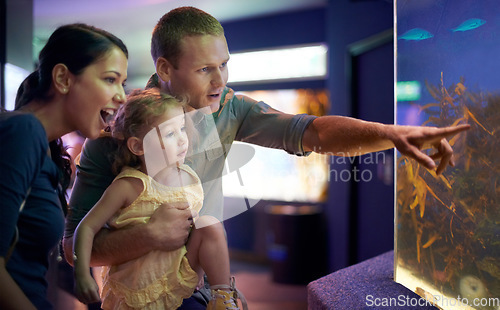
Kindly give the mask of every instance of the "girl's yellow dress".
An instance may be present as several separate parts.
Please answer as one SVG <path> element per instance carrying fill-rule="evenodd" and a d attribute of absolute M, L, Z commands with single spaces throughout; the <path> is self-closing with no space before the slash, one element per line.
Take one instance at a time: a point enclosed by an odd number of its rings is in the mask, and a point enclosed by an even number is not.
<path fill-rule="evenodd" d="M 119 265 L 103 267 L 102 271 L 103 281 L 103 287 L 101 295 L 103 309 L 177 309 L 181 304 L 183 299 L 191 296 L 198 282 L 198 275 L 190 266 L 186 256 L 186 246 L 174 251 L 153 251 L 137 259 Z M 202 206 L 203 198 L 203 191 L 200 180 L 194 171 L 186 165 L 178 167 L 193 176 L 198 182 L 181 187 L 169 187 L 159 183 L 149 176 L 135 169 L 126 167 L 114 180 L 125 177 L 139 178 L 143 183 L 145 189 L 131 205 L 120 210 L 108 221 L 108 225 L 116 229 L 147 222 L 155 210 L 163 203 L 188 202 L 191 208 L 199 212 Z"/>

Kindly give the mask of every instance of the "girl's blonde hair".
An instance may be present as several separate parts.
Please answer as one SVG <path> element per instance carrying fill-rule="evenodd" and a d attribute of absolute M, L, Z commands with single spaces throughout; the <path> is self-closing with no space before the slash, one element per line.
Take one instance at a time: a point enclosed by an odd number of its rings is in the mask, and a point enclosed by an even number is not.
<path fill-rule="evenodd" d="M 120 107 L 111 125 L 112 136 L 119 140 L 119 145 L 117 154 L 112 167 L 115 173 L 119 173 L 124 166 L 129 166 L 135 168 L 139 168 L 141 164 L 140 158 L 129 150 L 127 146 L 127 140 L 132 137 L 142 138 L 147 132 L 153 128 L 159 117 L 163 116 L 167 111 L 179 107 L 184 108 L 187 100 L 180 100 L 170 95 L 161 93 L 157 88 L 143 90 L 133 90 L 127 97 L 127 102 Z M 188 128 L 188 137 L 193 131 L 193 126 L 189 121 L 189 117 L 186 117 L 186 128 Z"/>

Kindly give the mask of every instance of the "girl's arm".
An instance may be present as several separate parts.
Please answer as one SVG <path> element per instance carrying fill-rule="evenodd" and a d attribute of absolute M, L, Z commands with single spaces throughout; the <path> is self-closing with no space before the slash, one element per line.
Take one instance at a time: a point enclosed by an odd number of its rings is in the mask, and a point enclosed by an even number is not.
<path fill-rule="evenodd" d="M 74 269 L 76 284 L 76 294 L 81 301 L 86 303 L 99 301 L 98 287 L 95 281 L 91 276 L 89 271 L 92 248 L 95 235 L 105 224 L 119 209 L 132 203 L 139 195 L 143 188 L 142 182 L 138 179 L 128 178 L 123 178 L 115 181 L 108 187 L 101 198 L 96 204 L 82 220 L 79 224 L 75 232 L 74 239 Z"/>

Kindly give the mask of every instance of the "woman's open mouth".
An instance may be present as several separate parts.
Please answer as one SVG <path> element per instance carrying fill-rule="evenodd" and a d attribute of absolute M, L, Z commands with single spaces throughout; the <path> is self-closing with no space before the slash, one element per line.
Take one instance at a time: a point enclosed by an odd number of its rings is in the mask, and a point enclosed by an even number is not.
<path fill-rule="evenodd" d="M 116 110 L 111 108 L 105 108 L 100 111 L 100 115 L 103 122 L 103 123 L 108 124 L 112 119 L 114 115 Z"/>

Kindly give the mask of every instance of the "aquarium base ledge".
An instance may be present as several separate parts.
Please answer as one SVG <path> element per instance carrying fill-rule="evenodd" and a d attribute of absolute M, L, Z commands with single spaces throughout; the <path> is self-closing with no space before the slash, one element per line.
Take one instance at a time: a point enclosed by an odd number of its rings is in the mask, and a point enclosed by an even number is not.
<path fill-rule="evenodd" d="M 437 308 L 428 304 L 415 293 L 393 280 L 394 262 L 394 252 L 390 251 L 383 254 L 349 267 L 342 269 L 312 282 L 308 284 L 307 288 L 308 296 L 308 310 L 325 309 L 385 309 L 389 310 L 412 309 L 420 309 L 437 310 Z"/>

